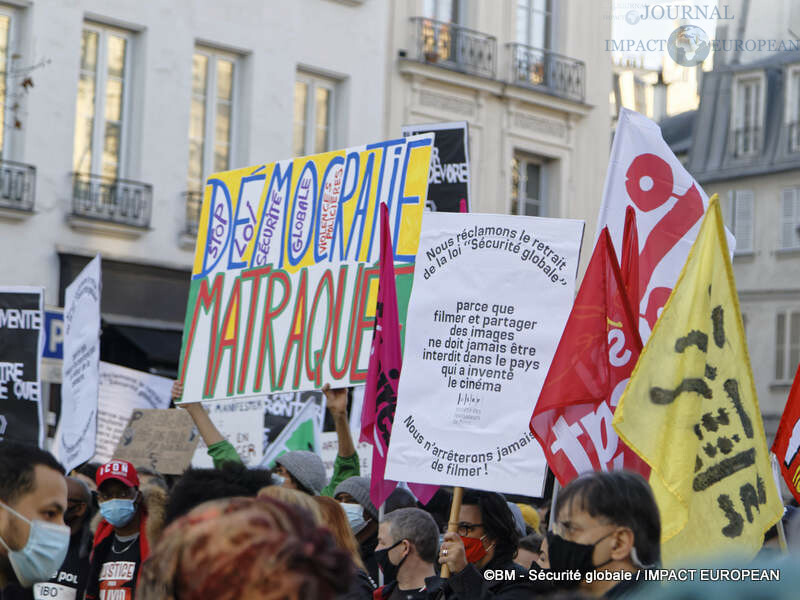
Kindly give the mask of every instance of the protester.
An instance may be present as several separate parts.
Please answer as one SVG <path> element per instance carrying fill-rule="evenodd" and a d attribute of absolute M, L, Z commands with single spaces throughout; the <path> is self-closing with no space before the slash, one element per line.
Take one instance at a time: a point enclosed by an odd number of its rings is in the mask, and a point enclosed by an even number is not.
<path fill-rule="evenodd" d="M 519 507 L 515 504 L 511 502 L 507 502 L 508 507 L 511 512 L 514 519 L 515 524 L 517 533 L 520 538 L 524 537 L 527 533 L 526 526 L 522 513 Z"/>
<path fill-rule="evenodd" d="M 547 552 L 551 569 L 556 572 L 578 571 L 584 576 L 579 589 L 590 597 L 622 598 L 634 595 L 644 579 L 636 576 L 637 571 L 660 564 L 660 542 L 661 530 L 659 512 L 649 485 L 640 475 L 632 472 L 585 472 L 562 489 L 557 497 L 555 511 L 556 519 L 554 532 L 548 533 Z M 593 571 L 626 572 L 633 574 L 629 581 L 617 581 L 593 578 L 589 582 L 585 576 Z"/>
<path fill-rule="evenodd" d="M 136 469 L 140 480 L 140 484 L 142 487 L 149 486 L 157 486 L 165 492 L 169 492 L 169 486 L 164 475 L 151 468 L 139 466 L 137 464 Z"/>
<path fill-rule="evenodd" d="M 157 538 L 157 531 L 162 524 L 160 519 L 148 519 L 148 505 L 139 487 L 140 483 L 134 466 L 127 461 L 113 460 L 98 468 L 96 479 L 100 512 L 103 517 L 95 533 L 85 600 L 104 600 L 110 591 L 125 590 L 125 598 L 133 598 L 137 585 L 137 579 L 141 563 L 149 556 L 151 540 Z"/>
<path fill-rule="evenodd" d="M 249 469 L 240 462 L 228 462 L 221 463 L 217 469 L 187 469 L 175 483 L 170 493 L 166 508 L 165 523 L 169 524 L 178 518 L 190 512 L 193 508 L 206 501 L 238 496 L 256 496 L 260 490 L 272 483 L 272 475 L 268 469 Z"/>
<path fill-rule="evenodd" d="M 350 477 L 338 485 L 334 492 L 334 499 L 341 503 L 350 523 L 359 545 L 359 552 L 370 576 L 373 580 L 378 581 L 378 565 L 374 556 L 375 548 L 378 542 L 378 511 L 370 499 L 370 479 L 363 477 Z"/>
<path fill-rule="evenodd" d="M 499 493 L 471 490 L 465 490 L 460 511 L 457 534 L 452 532 L 445 533 L 439 554 L 439 562 L 448 566 L 451 574 L 445 586 L 447 599 L 456 597 L 460 600 L 472 600 L 493 598 L 512 600 L 530 598 L 535 589 L 527 577 L 527 571 L 513 561 L 517 551 L 518 538 L 517 525 L 505 499 Z M 483 576 L 489 570 L 501 570 L 516 573 L 514 578 L 492 578 Z"/>
<path fill-rule="evenodd" d="M 69 475 L 76 478 L 84 482 L 92 493 L 97 492 L 96 479 L 96 473 L 101 464 L 92 462 L 87 462 L 74 469 Z"/>
<path fill-rule="evenodd" d="M 417 502 L 413 494 L 408 490 L 398 485 L 385 500 L 384 509 L 386 514 L 401 508 L 417 508 Z"/>
<path fill-rule="evenodd" d="M 28 597 L 29 591 L 22 589 L 30 587 L 37 582 L 47 581 L 63 562 L 68 550 L 70 530 L 63 522 L 63 516 L 67 506 L 67 488 L 63 468 L 51 454 L 36 447 L 4 441 L 0 443 L 0 600 L 12 600 Z"/>
<path fill-rule="evenodd" d="M 378 542 L 375 552 L 376 559 L 383 573 L 386 584 L 375 593 L 376 600 L 423 600 L 435 598 L 441 593 L 442 581 L 436 574 L 434 566 L 439 538 L 439 533 L 435 522 L 429 514 L 419 508 L 401 508 L 386 514 L 379 527 Z"/>
<path fill-rule="evenodd" d="M 372 600 L 376 584 L 368 574 L 358 551 L 358 543 L 343 508 L 340 503 L 331 498 L 323 496 L 317 496 L 312 499 L 318 504 L 322 517 L 322 522 L 332 534 L 339 548 L 348 553 L 356 568 L 355 576 L 351 581 L 349 588 L 346 592 L 337 596 L 337 600 Z"/>
<path fill-rule="evenodd" d="M 304 511 L 271 498 L 233 498 L 204 503 L 168 527 L 155 549 L 152 556 L 144 565 L 137 600 L 254 600 L 264 598 L 328 600 L 345 591 L 353 566 L 346 553 L 338 548 L 328 530 L 313 525 Z"/>
<path fill-rule="evenodd" d="M 540 514 L 535 508 L 527 504 L 517 503 L 526 525 L 526 535 L 530 535 L 532 533 L 543 533 L 539 531 L 540 523 Z"/>
<path fill-rule="evenodd" d="M 534 533 L 523 537 L 519 540 L 517 556 L 515 562 L 525 568 L 529 568 L 533 563 L 541 558 L 541 545 L 543 538 L 540 534 Z"/>
<path fill-rule="evenodd" d="M 48 584 L 38 584 L 34 586 L 33 594 L 34 600 L 50 600 L 65 597 L 83 598 L 90 567 L 89 559 L 92 543 L 92 536 L 90 526 L 92 495 L 84 481 L 75 477 L 67 477 L 67 508 L 64 514 L 64 522 L 70 529 L 70 541 L 66 557 L 56 574 L 50 578 Z"/>
<path fill-rule="evenodd" d="M 276 459 L 276 474 L 283 479 L 281 485 L 316 495 L 332 496 L 338 484 L 348 478 L 360 475 L 360 464 L 349 428 L 347 416 L 347 388 L 333 389 L 327 384 L 322 390 L 325 394 L 327 407 L 333 419 L 337 435 L 338 449 L 331 481 L 327 482 L 324 465 L 318 455 L 307 451 L 299 451 L 287 452 Z M 236 450 L 222 435 L 211 420 L 201 402 L 188 402 L 178 404 L 189 413 L 208 449 L 208 453 L 217 468 L 226 462 L 242 462 Z M 183 392 L 183 385 L 176 380 L 173 385 L 171 395 L 173 402 L 180 400 Z"/>
<path fill-rule="evenodd" d="M 270 497 L 300 508 L 306 511 L 309 517 L 315 525 L 320 526 L 324 525 L 323 517 L 318 504 L 314 501 L 315 497 L 301 491 L 273 485 L 261 489 L 257 495 L 259 497 Z"/>

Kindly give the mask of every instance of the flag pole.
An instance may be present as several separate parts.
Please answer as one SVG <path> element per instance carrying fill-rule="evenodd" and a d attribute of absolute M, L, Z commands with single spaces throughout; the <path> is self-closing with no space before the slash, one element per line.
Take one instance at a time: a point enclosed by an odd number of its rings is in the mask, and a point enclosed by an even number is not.
<path fill-rule="evenodd" d="M 778 497 L 782 498 L 780 480 L 781 482 L 780 468 L 777 457 L 774 452 L 770 452 L 770 459 L 774 481 L 778 492 Z M 788 548 L 782 516 L 775 525 L 778 533 L 779 545 L 783 554 L 788 554 Z"/>
<path fill-rule="evenodd" d="M 463 487 L 457 485 L 454 489 L 447 531 L 455 533 L 458 531 L 458 519 L 460 512 L 463 496 Z M 444 579 L 448 579 L 450 574 L 448 565 L 446 563 L 442 565 L 440 576 Z"/>
<path fill-rule="evenodd" d="M 559 490 L 560 486 L 558 479 L 554 477 L 553 493 L 551 501 L 550 513 L 548 526 L 548 530 L 552 531 L 554 526 L 555 520 L 555 509 Z"/>

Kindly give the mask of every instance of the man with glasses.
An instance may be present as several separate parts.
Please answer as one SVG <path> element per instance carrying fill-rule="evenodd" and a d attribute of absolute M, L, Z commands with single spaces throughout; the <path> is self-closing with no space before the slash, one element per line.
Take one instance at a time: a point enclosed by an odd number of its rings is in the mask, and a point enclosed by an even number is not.
<path fill-rule="evenodd" d="M 145 531 L 147 512 L 143 497 L 139 489 L 138 475 L 132 463 L 121 460 L 113 460 L 99 467 L 96 476 L 98 502 L 103 518 L 95 534 L 89 578 L 85 598 L 89 600 L 108 599 L 133 600 L 140 566 L 149 554 L 149 544 Z"/>
<path fill-rule="evenodd" d="M 495 599 L 512 600 L 531 598 L 535 590 L 528 576 L 527 570 L 514 562 L 519 538 L 515 521 L 505 499 L 498 493 L 473 490 L 465 490 L 459 515 L 458 532 L 446 532 L 439 554 L 439 563 L 448 565 L 451 575 L 445 586 L 445 597 L 463 600 Z M 496 577 L 495 573 L 501 572 L 502 576 Z"/>
<path fill-rule="evenodd" d="M 592 597 L 621 598 L 640 592 L 637 588 L 645 578 L 636 576 L 637 571 L 660 564 L 660 542 L 661 532 L 659 511 L 648 483 L 637 473 L 621 471 L 617 472 L 592 472 L 581 475 L 560 491 L 556 503 L 556 522 L 554 530 L 547 535 L 547 552 L 551 570 L 555 572 L 577 571 L 583 576 L 582 580 L 572 582 L 582 593 Z M 564 581 L 562 587 L 569 587 Z"/>

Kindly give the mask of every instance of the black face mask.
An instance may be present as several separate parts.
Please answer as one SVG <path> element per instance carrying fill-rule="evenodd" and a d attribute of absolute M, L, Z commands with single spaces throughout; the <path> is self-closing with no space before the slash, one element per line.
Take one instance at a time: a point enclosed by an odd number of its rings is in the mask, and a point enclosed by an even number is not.
<path fill-rule="evenodd" d="M 588 573 L 609 563 L 614 559 L 610 559 L 599 565 L 593 565 L 593 553 L 596 545 L 612 533 L 607 534 L 599 539 L 593 544 L 582 544 L 566 540 L 552 532 L 548 532 L 547 536 L 548 546 L 548 557 L 551 570 L 563 572 L 577 570 L 584 576 Z M 562 581 L 563 587 L 576 587 L 581 581 Z"/>
<path fill-rule="evenodd" d="M 384 576 L 384 583 L 388 583 L 396 580 L 400 568 L 408 555 L 404 556 L 402 560 L 395 566 L 389 559 L 388 552 L 400 544 L 403 540 L 402 538 L 390 547 L 379 550 L 375 550 L 374 554 L 376 561 Z"/>

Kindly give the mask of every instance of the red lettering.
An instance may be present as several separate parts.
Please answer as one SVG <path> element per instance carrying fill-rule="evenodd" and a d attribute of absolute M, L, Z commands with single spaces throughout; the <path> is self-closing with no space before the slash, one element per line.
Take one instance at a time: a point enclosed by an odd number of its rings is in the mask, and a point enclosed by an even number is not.
<path fill-rule="evenodd" d="M 308 269 L 303 267 L 300 276 L 300 280 L 295 301 L 295 307 L 291 321 L 290 333 L 287 338 L 280 372 L 277 383 L 272 379 L 272 391 L 282 388 L 286 377 L 293 348 L 296 348 L 295 373 L 293 379 L 293 388 L 297 389 L 300 379 L 305 336 L 306 320 L 307 288 Z"/>
<path fill-rule="evenodd" d="M 256 308 L 261 282 L 261 278 L 268 275 L 271 271 L 271 266 L 268 266 L 247 271 L 242 274 L 242 279 L 252 279 L 253 281 L 248 316 L 242 360 L 239 372 L 239 379 L 238 394 L 244 393 L 245 382 L 249 361 Z"/>
<path fill-rule="evenodd" d="M 288 303 L 291 292 L 291 282 L 285 271 L 273 271 L 269 276 L 265 305 L 266 310 L 263 318 L 261 336 L 259 344 L 259 350 L 257 368 L 254 385 L 254 391 L 259 392 L 262 387 L 266 348 L 267 342 L 269 347 L 269 367 L 271 381 L 274 376 L 275 370 L 275 360 L 274 343 L 272 331 L 272 320 L 283 311 Z M 275 282 L 281 282 L 284 293 L 277 307 L 272 308 L 272 300 Z"/>
<path fill-rule="evenodd" d="M 201 308 L 207 313 L 213 307 L 212 325 L 210 329 L 211 335 L 209 346 L 212 350 L 216 345 L 216 337 L 220 303 L 224 280 L 224 273 L 218 273 L 215 277 L 210 293 L 208 286 L 208 278 L 202 279 L 199 288 L 195 304 L 191 323 L 183 350 L 180 378 L 181 383 L 185 381 L 186 368 L 189 361 L 198 319 Z M 213 349 L 209 357 L 207 372 L 207 379 L 210 374 L 213 357 Z"/>

